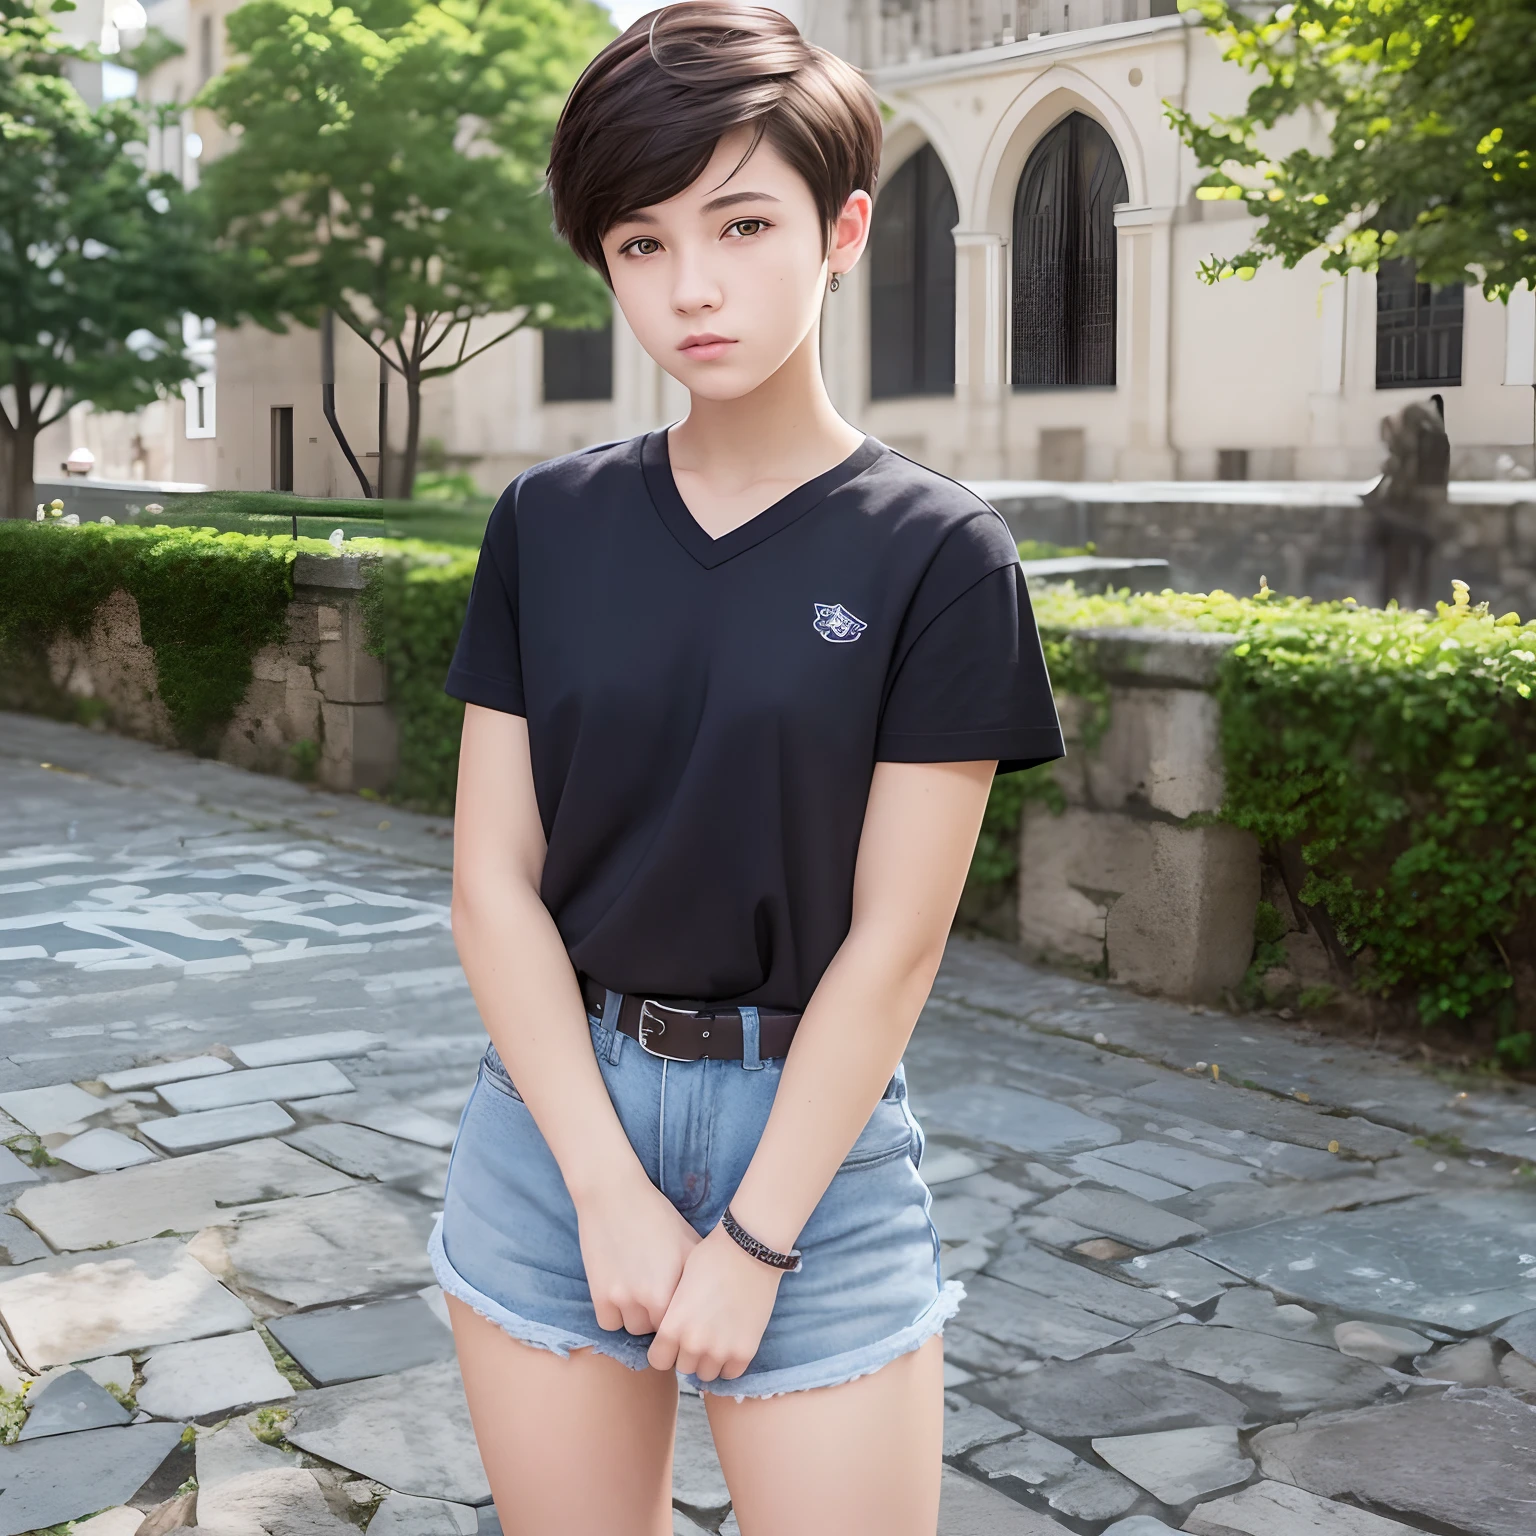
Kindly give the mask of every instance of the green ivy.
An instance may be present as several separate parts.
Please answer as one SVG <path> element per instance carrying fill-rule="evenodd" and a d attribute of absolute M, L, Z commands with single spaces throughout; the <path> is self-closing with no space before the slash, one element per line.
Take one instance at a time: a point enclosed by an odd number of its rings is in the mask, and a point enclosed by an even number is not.
<path fill-rule="evenodd" d="M 1065 810 L 1065 800 L 1050 764 L 998 777 L 993 783 L 968 875 L 961 913 L 994 911 L 1015 884 L 1019 868 L 1019 832 L 1026 804 L 1038 800 L 1056 815 Z M 1091 746 L 1096 746 L 1108 724 L 1108 688 L 1097 669 L 1093 645 L 1065 633 L 1042 631 L 1041 639 L 1047 665 L 1057 696 L 1071 695 L 1074 707 L 1083 710 L 1081 736 Z M 1021 555 L 1031 558 L 1027 544 L 1020 544 Z"/>
<path fill-rule="evenodd" d="M 13 662 L 30 657 L 32 676 L 46 676 L 41 654 L 59 634 L 88 635 L 99 608 L 115 590 L 127 591 L 138 603 L 142 639 L 154 652 L 158 687 L 180 744 L 208 752 L 252 681 L 251 661 L 258 650 L 285 638 L 287 606 L 292 596 L 291 561 L 299 550 L 330 552 L 329 546 L 315 541 L 262 538 L 190 528 L 143 528 L 87 523 L 77 527 L 0 521 L 0 652 Z"/>
<path fill-rule="evenodd" d="M 370 570 L 362 601 L 370 652 L 385 662 L 399 733 L 399 769 L 393 790 L 396 800 L 431 811 L 452 814 L 464 705 L 442 691 L 464 616 L 477 560 L 477 551 L 444 548 L 410 540 L 382 546 L 383 556 Z"/>
<path fill-rule="evenodd" d="M 1080 667 L 1091 667 L 1091 641 L 1072 637 L 1082 627 L 1143 626 L 1228 632 L 1238 636 L 1217 680 L 1227 787 L 1222 817 L 1272 846 L 1297 843 L 1309 873 L 1299 899 L 1325 911 L 1367 992 L 1411 998 L 1426 1023 L 1492 1018 L 1506 1058 L 1524 1062 L 1536 1039 L 1536 628 L 1511 612 L 1496 618 L 1458 582 L 1454 599 L 1429 613 L 1277 597 L 1266 590 L 1250 600 L 1225 594 L 1083 595 L 1066 586 L 1039 594 L 1035 609 L 1048 644 L 1069 643 Z M 1058 688 L 1070 693 L 1077 684 L 1052 669 Z"/>

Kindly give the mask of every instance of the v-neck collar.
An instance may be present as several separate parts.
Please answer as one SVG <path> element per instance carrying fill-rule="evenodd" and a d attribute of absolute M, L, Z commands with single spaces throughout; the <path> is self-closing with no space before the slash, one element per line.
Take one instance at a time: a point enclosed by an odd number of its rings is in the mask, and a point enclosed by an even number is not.
<path fill-rule="evenodd" d="M 822 502 L 827 496 L 865 471 L 886 451 L 883 444 L 868 434 L 852 454 L 835 466 L 798 486 L 763 511 L 719 538 L 712 538 L 695 519 L 679 493 L 671 467 L 667 428 L 647 433 L 641 443 L 641 465 L 646 488 L 661 519 L 679 543 L 703 568 L 713 568 L 776 534 Z"/>

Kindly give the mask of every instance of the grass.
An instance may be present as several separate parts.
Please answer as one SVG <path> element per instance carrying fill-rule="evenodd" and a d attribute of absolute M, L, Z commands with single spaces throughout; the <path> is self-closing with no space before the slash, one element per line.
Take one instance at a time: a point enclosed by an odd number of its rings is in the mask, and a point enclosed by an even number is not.
<path fill-rule="evenodd" d="M 490 497 L 455 503 L 435 501 L 386 501 L 333 498 L 307 498 L 279 493 L 216 491 L 168 497 L 160 513 L 141 512 L 130 520 L 141 526 L 188 526 L 214 528 L 219 531 L 278 536 L 291 533 L 295 515 L 300 536 L 327 539 L 334 528 L 342 527 L 348 539 L 367 537 L 410 538 L 434 543 L 478 547 L 493 503 Z"/>

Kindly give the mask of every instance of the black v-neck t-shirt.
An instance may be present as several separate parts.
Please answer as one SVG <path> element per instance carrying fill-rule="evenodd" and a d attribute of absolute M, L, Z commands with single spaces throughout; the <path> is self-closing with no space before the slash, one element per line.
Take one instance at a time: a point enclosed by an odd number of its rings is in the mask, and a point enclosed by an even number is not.
<path fill-rule="evenodd" d="M 875 763 L 994 759 L 1003 773 L 1062 757 L 1063 744 L 1017 550 L 1002 517 L 968 490 L 868 438 L 851 456 L 721 538 L 711 538 L 689 513 L 672 476 L 665 430 L 544 462 L 520 475 L 499 499 L 490 520 L 446 691 L 463 701 L 527 717 L 536 797 L 548 844 L 540 891 L 577 969 L 608 989 L 651 996 L 802 1009 L 849 930 L 856 853 Z"/>

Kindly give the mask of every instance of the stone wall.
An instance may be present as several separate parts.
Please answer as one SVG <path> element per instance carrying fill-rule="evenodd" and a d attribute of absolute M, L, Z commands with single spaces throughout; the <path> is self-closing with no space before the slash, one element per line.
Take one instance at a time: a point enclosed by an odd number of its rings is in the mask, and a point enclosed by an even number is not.
<path fill-rule="evenodd" d="M 1060 698 L 1068 755 L 1055 770 L 1066 804 L 1059 814 L 1037 800 L 1029 803 L 1022 821 L 1018 910 L 1020 942 L 1031 957 L 1068 962 L 1147 991 L 1194 1001 L 1215 1001 L 1242 979 L 1251 958 L 1261 879 L 1259 845 L 1249 833 L 1208 820 L 1221 806 L 1224 789 L 1217 701 L 1211 689 L 1231 635 L 1155 634 L 1142 630 L 1096 630 L 1080 634 L 1096 644 L 1098 664 L 1109 686 L 1109 725 L 1092 749 L 1084 740 L 1089 707 L 1074 696 Z"/>
<path fill-rule="evenodd" d="M 359 600 L 365 577 L 360 557 L 299 555 L 294 566 L 294 598 L 288 610 L 288 634 L 283 643 L 262 648 L 253 659 L 253 682 L 218 742 L 215 757 L 239 767 L 289 776 L 312 774 L 319 784 L 336 790 L 386 789 L 396 773 L 397 735 L 383 664 L 366 652 Z M 46 652 L 47 678 L 8 677 L 0 701 L 13 707 L 57 708 L 61 703 L 124 734 L 165 745 L 176 742 L 167 710 L 158 693 L 154 655 L 141 637 L 137 604 L 130 594 L 118 590 L 100 608 L 86 637 L 56 637 Z"/>
<path fill-rule="evenodd" d="M 1346 483 L 1286 483 L 1198 482 L 1106 484 L 1002 481 L 973 483 L 973 487 L 1003 513 L 1016 537 L 1076 547 L 1091 542 L 1102 557 L 1164 557 L 1175 590 L 1252 593 L 1263 575 L 1277 591 L 1324 600 L 1352 596 L 1366 605 L 1380 603 L 1381 559 L 1373 542 L 1371 518 L 1358 501 L 1362 487 Z M 1430 573 L 1431 592 L 1450 600 L 1452 578 L 1467 581 L 1475 601 L 1489 600 L 1496 613 L 1513 609 L 1526 618 L 1536 616 L 1536 482 L 1454 482 Z"/>

